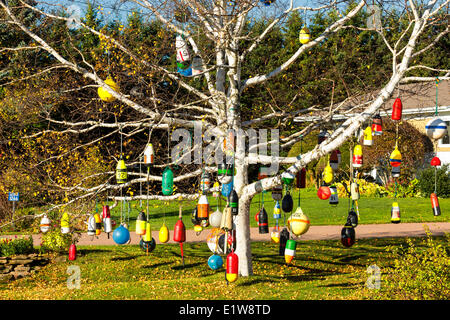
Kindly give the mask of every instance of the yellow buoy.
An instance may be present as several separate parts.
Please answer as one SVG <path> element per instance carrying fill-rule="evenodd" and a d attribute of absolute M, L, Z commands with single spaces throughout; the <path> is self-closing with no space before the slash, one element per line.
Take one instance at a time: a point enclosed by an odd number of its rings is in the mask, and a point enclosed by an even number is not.
<path fill-rule="evenodd" d="M 68 212 L 64 212 L 61 219 L 61 233 L 65 234 L 70 232 L 69 217 L 67 213 Z"/>
<path fill-rule="evenodd" d="M 106 102 L 111 102 L 115 100 L 115 97 L 110 94 L 107 90 L 102 87 L 99 87 L 98 90 L 98 94 L 101 100 L 105 101 Z M 108 77 L 104 82 L 112 89 L 117 92 L 119 91 L 119 86 L 114 82 L 112 78 Z"/>
<path fill-rule="evenodd" d="M 309 230 L 310 224 L 309 218 L 304 214 L 300 207 L 298 207 L 296 211 L 288 218 L 288 227 L 291 231 L 291 232 L 297 236 L 301 235 L 305 233 Z"/>
<path fill-rule="evenodd" d="M 163 224 L 159 231 L 159 241 L 162 243 L 166 243 L 169 239 L 169 231 L 164 222 Z"/>
<path fill-rule="evenodd" d="M 305 27 L 301 29 L 299 36 L 299 41 L 303 44 L 307 44 L 310 40 L 310 32 L 308 28 L 306 27 Z"/>
<path fill-rule="evenodd" d="M 328 184 L 330 184 L 333 180 L 333 171 L 332 166 L 331 168 L 329 161 L 327 165 L 324 169 L 322 175 L 323 181 Z"/>

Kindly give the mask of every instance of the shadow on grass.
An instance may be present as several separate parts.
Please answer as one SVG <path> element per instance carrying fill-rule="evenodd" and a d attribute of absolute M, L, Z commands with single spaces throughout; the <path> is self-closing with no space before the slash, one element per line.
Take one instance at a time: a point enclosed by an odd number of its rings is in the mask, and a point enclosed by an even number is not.
<path fill-rule="evenodd" d="M 192 268 L 203 264 L 204 263 L 197 263 L 185 264 L 183 267 L 183 265 L 180 261 L 179 265 L 177 265 L 170 268 L 173 270 L 180 270 Z"/>

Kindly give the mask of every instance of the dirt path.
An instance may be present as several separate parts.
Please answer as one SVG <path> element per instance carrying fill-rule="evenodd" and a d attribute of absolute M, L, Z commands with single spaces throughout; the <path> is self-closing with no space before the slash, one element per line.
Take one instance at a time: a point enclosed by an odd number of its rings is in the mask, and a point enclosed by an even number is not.
<path fill-rule="evenodd" d="M 362 224 L 357 226 L 355 230 L 357 239 L 370 238 L 403 237 L 422 237 L 426 235 L 424 227 L 426 224 L 433 235 L 438 236 L 450 233 L 450 222 L 428 222 L 426 223 L 411 223 L 389 224 Z M 307 233 L 298 238 L 298 240 L 327 240 L 340 239 L 340 233 L 343 226 L 337 225 L 330 226 L 311 226 Z M 103 233 L 98 236 L 93 238 L 84 233 L 77 244 L 81 246 L 92 245 L 114 245 L 116 244 L 112 238 L 112 232 L 108 240 L 107 234 Z M 192 230 L 186 230 L 186 242 L 205 242 L 207 237 L 211 233 L 211 228 L 207 228 L 198 235 Z M 258 228 L 251 228 L 251 241 L 270 241 L 270 234 L 259 234 Z M 140 238 L 134 232 L 130 232 L 131 236 L 131 240 L 130 244 L 139 244 Z M 41 238 L 41 234 L 33 235 L 34 246 L 40 245 Z M 158 245 L 160 243 L 158 237 L 158 230 L 153 230 L 152 235 Z M 168 243 L 174 243 L 172 239 L 173 235 L 170 229 L 170 239 Z"/>

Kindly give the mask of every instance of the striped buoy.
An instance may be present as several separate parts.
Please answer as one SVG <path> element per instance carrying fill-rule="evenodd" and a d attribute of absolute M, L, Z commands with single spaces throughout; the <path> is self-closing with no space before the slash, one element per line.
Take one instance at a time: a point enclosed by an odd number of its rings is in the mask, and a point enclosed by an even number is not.
<path fill-rule="evenodd" d="M 401 154 L 396 146 L 394 150 L 391 154 L 390 157 L 390 163 L 392 167 L 398 167 L 400 166 L 402 162 L 402 158 Z"/>
<path fill-rule="evenodd" d="M 295 255 L 296 249 L 296 241 L 291 239 L 288 239 L 286 243 L 285 251 L 284 256 L 285 254 L 285 260 L 287 264 L 291 263 Z"/>
<path fill-rule="evenodd" d="M 425 127 L 427 136 L 431 139 L 436 140 L 440 139 L 445 135 L 447 131 L 447 127 L 446 122 L 439 118 L 433 118 L 427 123 Z"/>

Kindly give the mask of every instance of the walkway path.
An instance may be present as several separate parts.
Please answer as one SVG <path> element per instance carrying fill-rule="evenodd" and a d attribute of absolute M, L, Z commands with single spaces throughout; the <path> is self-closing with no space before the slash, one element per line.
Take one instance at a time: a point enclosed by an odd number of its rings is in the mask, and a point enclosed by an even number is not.
<path fill-rule="evenodd" d="M 434 236 L 441 236 L 446 233 L 450 233 L 450 222 L 429 222 L 425 223 L 411 223 L 389 224 L 361 224 L 357 226 L 355 230 L 357 239 L 370 238 L 407 237 L 422 237 L 426 235 L 424 227 L 426 225 Z M 301 236 L 298 240 L 329 240 L 340 239 L 340 235 L 342 226 L 338 225 L 333 225 L 329 226 L 311 226 L 307 233 Z M 93 238 L 84 233 L 77 244 L 81 246 L 90 245 L 115 245 L 111 232 L 109 239 L 106 233 L 103 233 L 98 236 Z M 211 233 L 211 228 L 207 228 L 198 235 L 192 230 L 186 230 L 186 242 L 205 242 L 207 237 Z M 270 234 L 259 234 L 258 228 L 251 228 L 251 241 L 270 241 Z M 134 232 L 130 232 L 131 236 L 131 240 L 130 244 L 139 244 L 140 238 Z M 33 235 L 34 245 L 40 245 L 41 238 L 42 234 Z M 158 245 L 159 243 L 158 234 L 158 230 L 153 230 L 152 235 Z M 170 239 L 168 243 L 174 243 L 172 239 L 173 235 L 172 230 L 170 230 Z"/>

